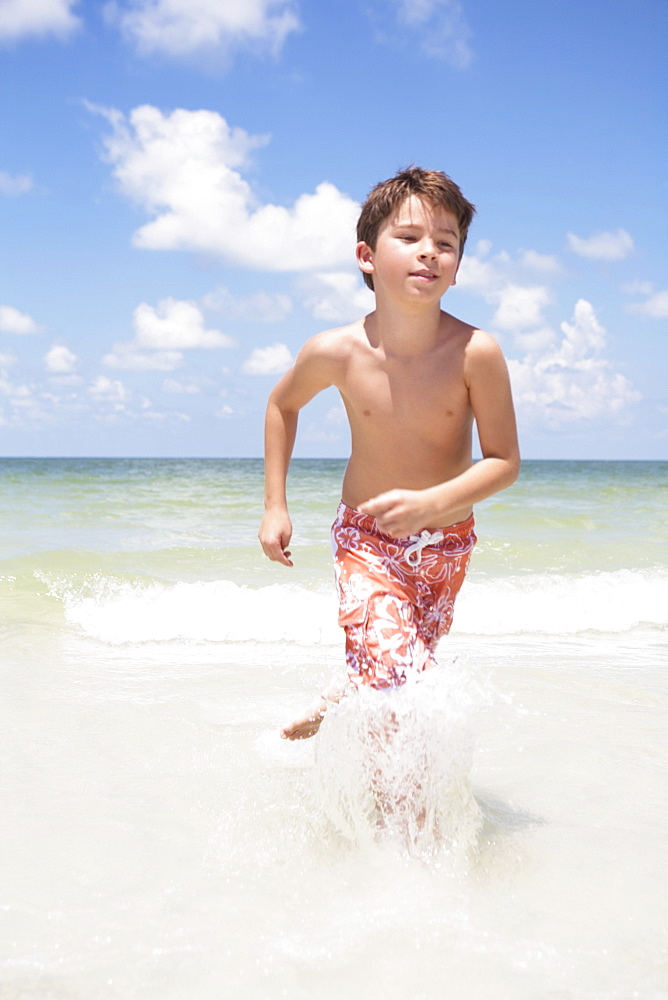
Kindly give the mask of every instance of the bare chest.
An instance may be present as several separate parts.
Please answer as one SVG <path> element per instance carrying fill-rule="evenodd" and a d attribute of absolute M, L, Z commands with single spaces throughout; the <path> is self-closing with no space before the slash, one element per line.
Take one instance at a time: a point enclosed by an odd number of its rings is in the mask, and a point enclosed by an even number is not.
<path fill-rule="evenodd" d="M 385 433 L 389 428 L 400 428 L 422 437 L 434 433 L 441 441 L 445 427 L 460 428 L 469 422 L 470 407 L 462 366 L 442 360 L 437 363 L 394 361 L 380 365 L 363 362 L 351 367 L 342 392 L 352 426 Z"/>

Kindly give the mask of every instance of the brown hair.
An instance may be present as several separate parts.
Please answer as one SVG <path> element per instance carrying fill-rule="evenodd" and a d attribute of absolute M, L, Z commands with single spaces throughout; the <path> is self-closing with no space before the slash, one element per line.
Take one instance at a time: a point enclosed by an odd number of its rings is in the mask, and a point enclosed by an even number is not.
<path fill-rule="evenodd" d="M 397 173 L 394 177 L 374 185 L 362 207 L 357 226 L 357 242 L 364 242 L 374 250 L 379 230 L 383 222 L 396 212 L 406 199 L 413 195 L 427 202 L 430 206 L 443 208 L 454 214 L 458 221 L 460 233 L 460 259 L 463 252 L 470 224 L 475 213 L 475 206 L 465 198 L 457 184 L 442 171 L 430 171 L 414 166 Z M 363 273 L 365 284 L 373 289 L 373 275 Z"/>

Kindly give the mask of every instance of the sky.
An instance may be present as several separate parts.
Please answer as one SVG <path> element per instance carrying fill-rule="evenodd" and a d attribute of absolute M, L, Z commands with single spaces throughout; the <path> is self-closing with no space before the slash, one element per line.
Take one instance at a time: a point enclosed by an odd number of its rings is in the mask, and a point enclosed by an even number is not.
<path fill-rule="evenodd" d="M 411 164 L 446 171 L 478 207 L 456 285 L 443 299 L 444 309 L 496 336 L 508 358 L 524 457 L 531 459 L 664 459 L 668 457 L 668 158 L 666 154 L 668 4 L 663 0 L 504 0 L 114 0 L 0 0 L 0 455 L 259 457 L 266 396 L 308 337 L 366 314 L 374 303 L 355 266 L 355 225 L 359 207 L 374 184 Z M 346 457 L 350 443 L 341 401 L 331 388 L 302 411 L 296 457 Z"/>

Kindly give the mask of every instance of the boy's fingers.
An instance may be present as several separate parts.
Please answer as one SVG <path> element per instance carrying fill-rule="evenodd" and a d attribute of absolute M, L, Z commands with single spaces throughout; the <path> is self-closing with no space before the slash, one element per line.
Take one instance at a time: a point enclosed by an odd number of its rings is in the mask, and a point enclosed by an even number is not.
<path fill-rule="evenodd" d="M 291 553 L 290 551 L 283 548 L 282 542 L 279 540 L 275 542 L 269 542 L 263 543 L 263 549 L 266 555 L 270 560 L 280 562 L 285 565 L 292 566 L 293 564 L 290 559 Z"/>
<path fill-rule="evenodd" d="M 400 498 L 393 492 L 387 492 L 371 499 L 365 502 L 359 506 L 360 511 L 375 516 L 386 512 L 396 505 Z"/>

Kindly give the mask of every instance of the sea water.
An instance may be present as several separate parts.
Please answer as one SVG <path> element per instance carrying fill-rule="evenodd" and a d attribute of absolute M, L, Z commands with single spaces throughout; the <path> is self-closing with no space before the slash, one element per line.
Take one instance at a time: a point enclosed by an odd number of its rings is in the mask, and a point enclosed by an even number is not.
<path fill-rule="evenodd" d="M 327 537 L 339 496 L 343 462 L 296 460 L 290 475 L 293 570 L 264 560 L 256 538 L 262 498 L 262 463 L 254 460 L 0 459 L 0 668 L 2 672 L 0 806 L 0 997 L 47 1000 L 307 1000 L 665 1000 L 668 996 L 665 870 L 668 835 L 666 744 L 666 629 L 668 621 L 668 463 L 525 462 L 519 483 L 476 508 L 479 542 L 435 671 L 401 691 L 343 699 L 311 741 L 281 742 L 279 728 L 302 711 L 343 664 Z"/>

